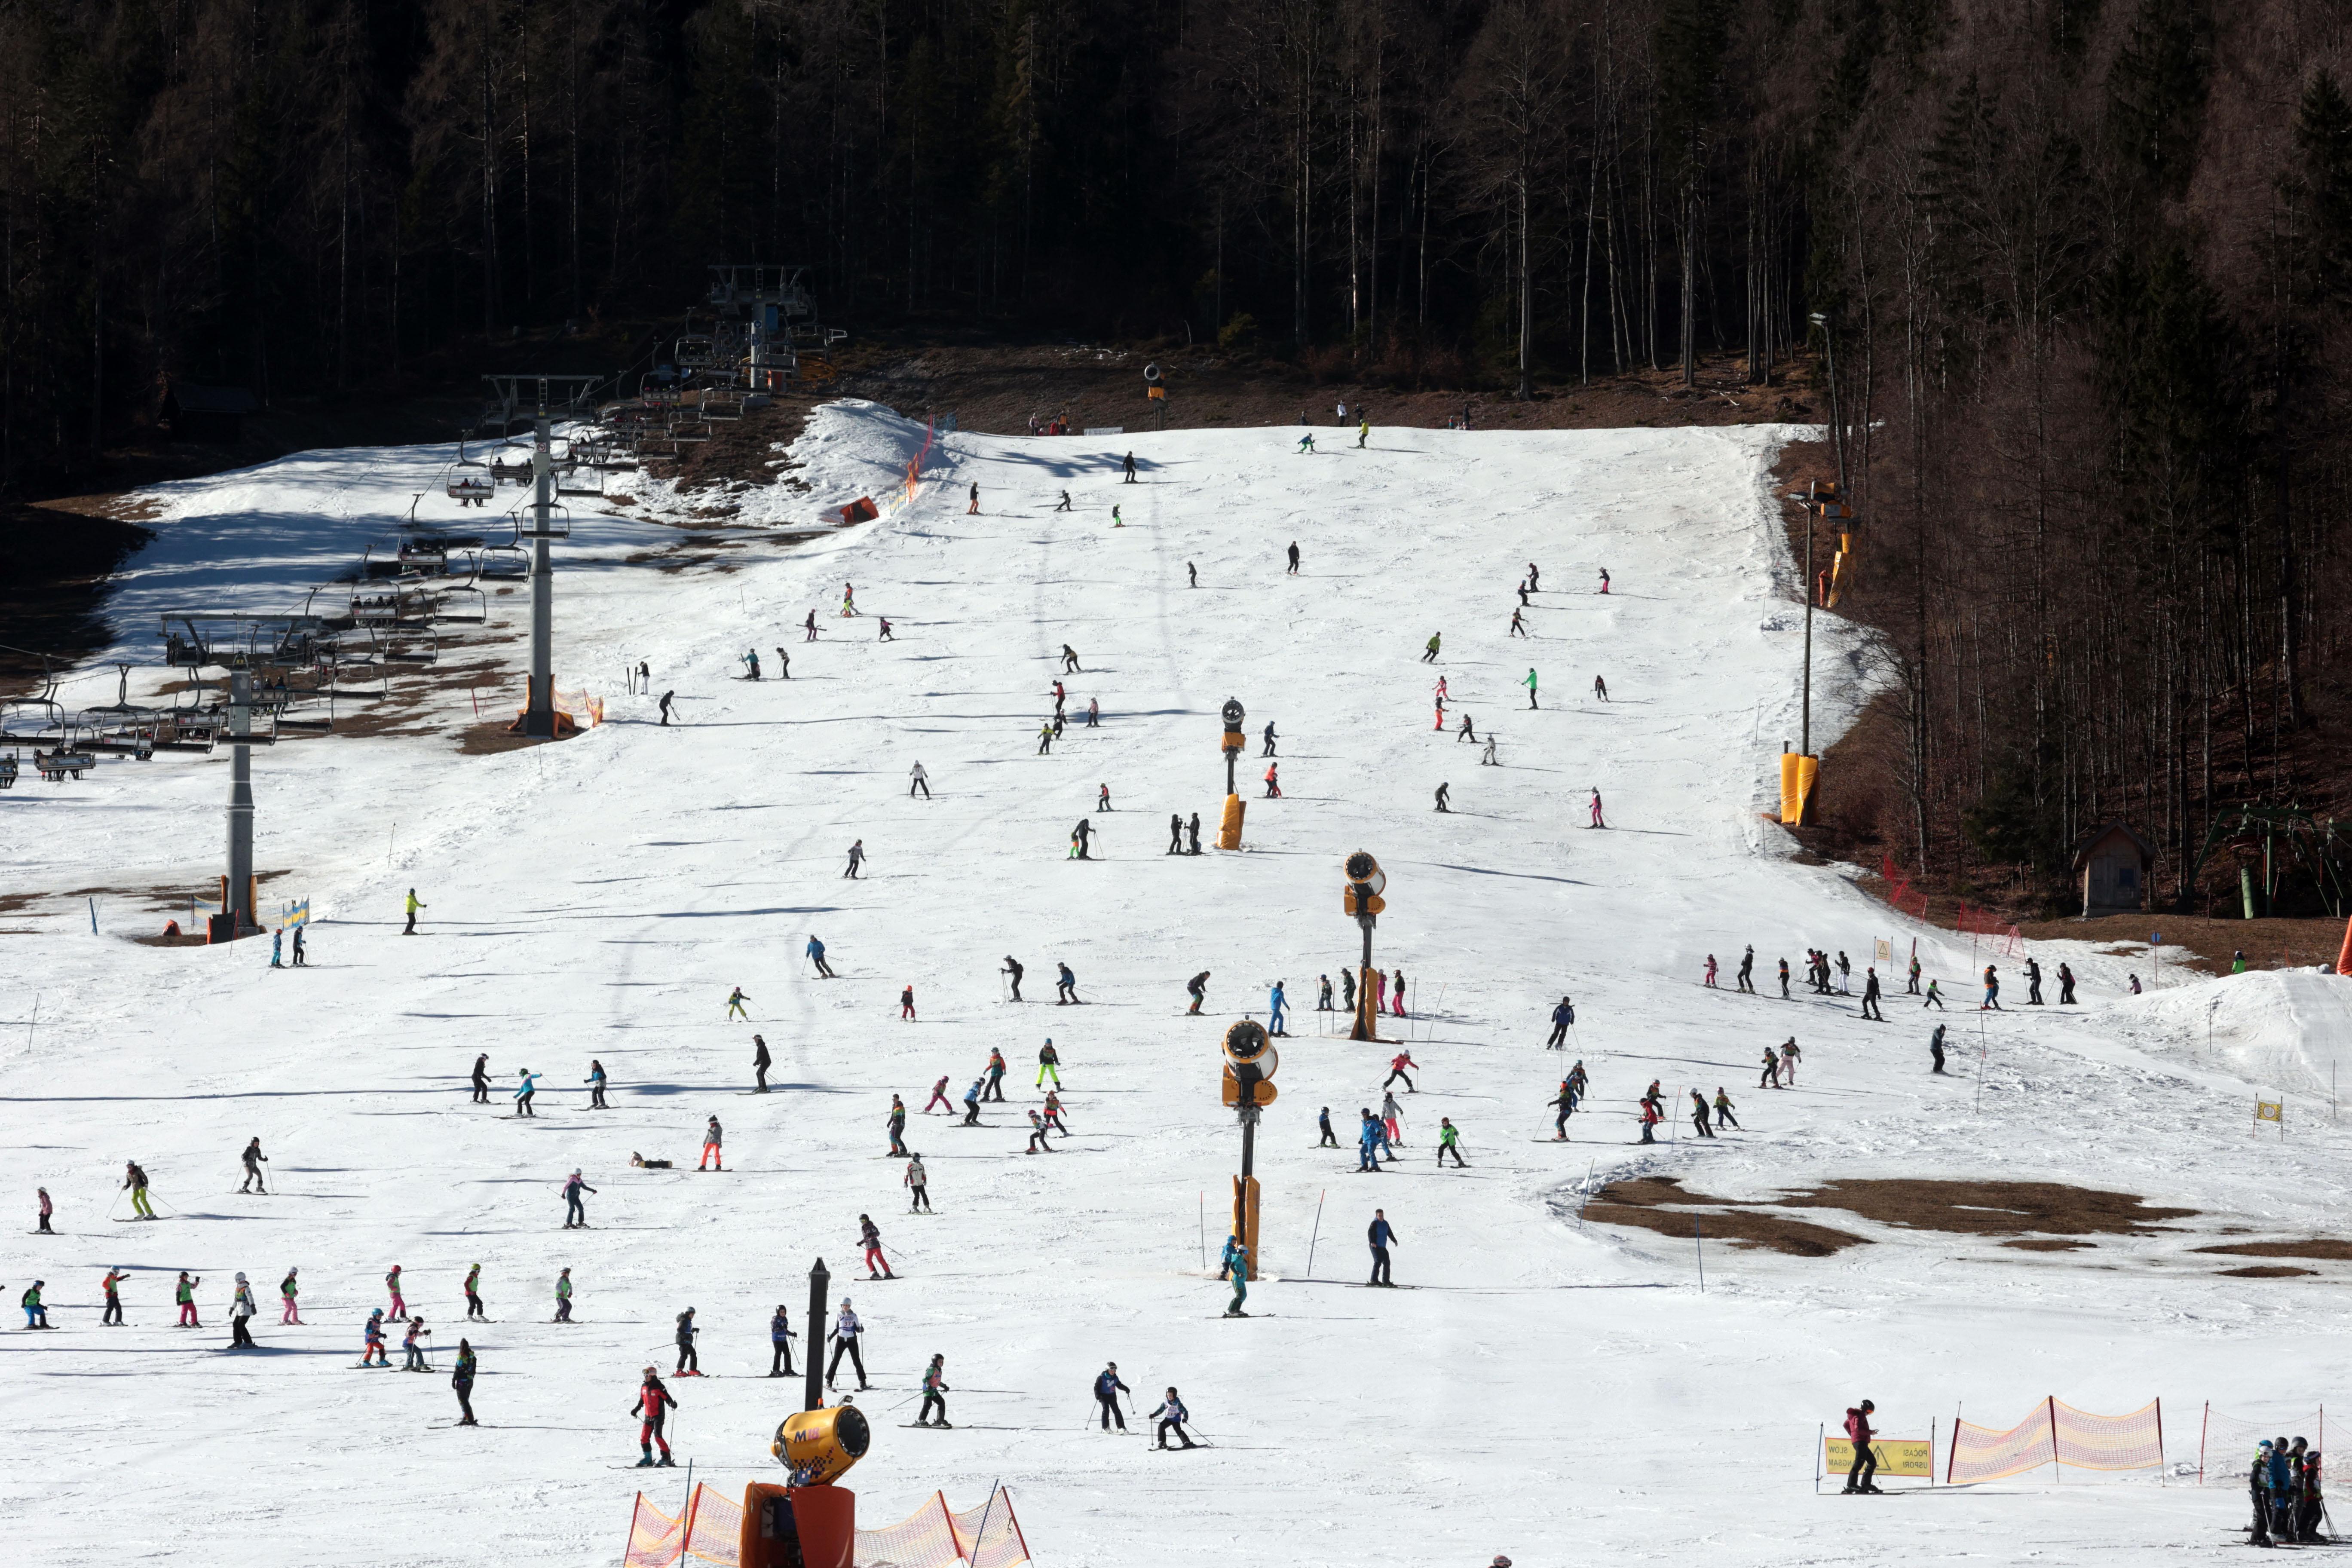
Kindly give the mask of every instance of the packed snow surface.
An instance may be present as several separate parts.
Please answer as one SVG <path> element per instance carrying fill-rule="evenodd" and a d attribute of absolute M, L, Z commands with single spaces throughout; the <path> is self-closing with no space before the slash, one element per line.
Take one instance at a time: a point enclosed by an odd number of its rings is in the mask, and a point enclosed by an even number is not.
<path fill-rule="evenodd" d="M 685 1472 L 637 1472 L 633 1388 L 694 1306 L 708 1379 L 673 1378 L 677 1455 L 726 1486 L 778 1475 L 765 1447 L 800 1384 L 766 1381 L 770 1310 L 801 1317 L 818 1256 L 865 1322 L 875 1450 L 847 1479 L 871 1526 L 942 1489 L 959 1508 L 1005 1482 L 1041 1563 L 1786 1563 L 2181 1558 L 2230 1546 L 2242 1493 L 2070 1472 L 1891 1502 L 1814 1495 L 1817 1428 L 1867 1395 L 1890 1436 L 2016 1422 L 2043 1395 L 2113 1414 L 2163 1397 L 2173 1469 L 2194 1471 L 2203 1403 L 2244 1417 L 2312 1409 L 2346 1361 L 2340 1263 L 2287 1279 L 2230 1278 L 2201 1245 L 2329 1236 L 2347 1194 L 2326 1092 L 2351 1029 L 2342 981 L 2305 973 L 2183 981 L 2147 950 L 2038 945 L 2081 976 L 2081 1005 L 2032 1007 L 2006 954 L 2003 1013 L 1979 1014 L 1970 943 L 1895 918 L 1764 820 L 1796 721 L 1801 616 L 1768 470 L 1789 430 L 1321 433 L 1312 456 L 1280 428 L 1054 439 L 946 437 L 911 503 L 889 489 L 923 433 L 869 404 L 824 408 L 797 445 L 803 523 L 863 492 L 891 503 L 881 520 L 714 571 L 629 563 L 677 535 L 591 506 L 556 557 L 557 684 L 605 691 L 609 722 L 564 744 L 467 756 L 442 732 L 286 743 L 255 757 L 264 903 L 311 899 L 310 966 L 273 972 L 267 942 L 159 950 L 136 889 L 196 889 L 217 872 L 227 755 L 108 762 L 83 782 L 0 795 L 0 890 L 39 896 L 6 918 L 5 1093 L 16 1214 L 46 1184 L 61 1232 L 0 1248 L 9 1291 L 43 1278 L 58 1331 L 0 1335 L 16 1444 L 0 1479 L 14 1563 L 614 1563 L 640 1484 L 675 1512 Z M 122 658 L 153 658 L 152 613 L 187 603 L 286 610 L 401 518 L 476 528 L 436 491 L 447 448 L 323 453 L 163 489 L 160 538 L 123 574 Z M 1587 1179 L 1667 1174 L 1712 1197 L 1755 1201 L 1836 1178 L 2029 1179 L 2122 1190 L 2197 1214 L 2064 1253 L 1807 1208 L 1864 1243 L 1821 1258 L 1704 1244 L 1651 1231 L 1578 1223 Z M 1218 1096 L 1220 1032 L 1284 981 L 1294 1012 L 1257 1146 L 1264 1270 L 1239 1321 L 1211 1278 L 1241 1137 Z M 1339 865 L 1362 847 L 1389 875 L 1374 962 L 1409 977 L 1398 1045 L 1348 1044 L 1314 1005 L 1358 950 Z M 1114 1360 L 1142 1413 L 1175 1384 L 1214 1447 L 1163 1455 L 1091 1426 L 1090 1380 Z M 396 1263 L 445 1375 L 356 1371 L 362 1321 Z M 1244 851 L 1165 856 L 1171 813 L 1217 827 L 1225 700 L 1246 705 Z M 1886 1024 L 1770 978 L 1811 944 L 1852 954 L 1856 994 L 1879 938 L 1892 944 Z M 1828 616 L 1816 622 L 1816 738 L 1841 729 L 1879 677 L 1868 640 Z M 1729 1089 L 1741 1131 L 1639 1147 L 1633 1101 L 1654 1077 L 1679 1120 L 1691 1089 Z M 1355 1123 L 1403 1048 L 1418 1064 L 1395 1165 L 1356 1174 Z M 1950 999 L 1952 1076 L 1928 1075 L 1924 1016 L 1899 979 L 1913 943 Z M 1024 1155 L 1040 1046 L 1058 1049 L 1071 1136 Z M 972 1130 L 920 1112 L 937 1079 L 958 1101 L 999 1047 L 1008 1098 Z M 937 1215 L 910 1217 L 884 1120 L 902 1094 Z M 480 1353 L 479 1429 L 457 1429 L 445 1370 L 461 1333 Z M 1397 1226 L 1397 1289 L 1358 1292 L 1375 1206 Z M 907 1430 L 930 1354 L 944 1352 L 953 1432 Z M 257 1352 L 223 1351 L 234 1272 L 261 1297 Z M 1547 1101 L 1580 1056 L 1593 1095 L 1559 1144 Z M 1761 1047 L 1793 1035 L 1804 1054 L 1794 1090 L 1754 1087 Z M 861 1213 L 877 1220 L 900 1278 L 869 1284 L 855 1244 Z M 666 729 L 617 673 L 643 658 L 682 721 Z M 126 1224 L 125 1160 L 150 1172 L 163 1220 Z M 259 1135 L 275 1192 L 239 1195 L 238 1150 Z M 564 1230 L 558 1183 L 579 1167 L 594 1229 Z M 172 1326 L 177 1270 L 200 1274 L 201 1330 Z M 120 1264 L 129 1324 L 99 1326 L 100 1276 Z M 1066 643 L 1069 731 L 1038 754 Z M 1546 1053 L 1548 1013 L 1568 993 L 1579 1012 L 1569 1051 Z M 464 1324 L 459 1281 L 478 1262 L 492 1323 Z M 693 1169 L 709 1116 L 725 1123 L 726 1173 Z M 773 1050 L 775 1093 L 749 1096 L 753 1031 Z M 304 1327 L 278 1326 L 278 1281 L 299 1266 Z M 520 1069 L 543 1074 L 535 1120 L 507 1114 Z M 1461 1130 L 1466 1170 L 1433 1166 L 1439 1118 Z M 1528 563 L 1541 567 L 1523 639 L 1507 629 Z M 584 1109 L 591 1059 L 612 1075 L 612 1110 Z M 467 1071 L 487 1051 L 494 1103 L 470 1103 Z M 2285 1132 L 2251 1120 L 2257 1095 L 2288 1101 Z M 580 1321 L 547 1322 L 566 1265 Z M 1083 1006 L 1055 1005 L 1055 964 L 1071 966 Z M 1750 942 L 1763 997 L 1730 989 Z M 1185 1017 L 1184 981 L 1205 969 L 1208 1008 Z M 802 954 L 815 934 L 839 977 L 814 978 Z M 1272 721 L 1283 795 L 1263 798 Z"/>

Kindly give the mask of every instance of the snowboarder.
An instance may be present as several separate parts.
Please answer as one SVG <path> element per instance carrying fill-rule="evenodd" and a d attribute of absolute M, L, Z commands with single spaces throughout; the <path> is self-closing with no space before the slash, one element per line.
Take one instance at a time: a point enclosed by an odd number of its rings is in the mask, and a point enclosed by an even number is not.
<path fill-rule="evenodd" d="M 697 1171 L 714 1165 L 723 1173 L 723 1131 L 718 1117 L 709 1116 Z"/>
<path fill-rule="evenodd" d="M 1368 1285 L 1391 1287 L 1390 1247 L 1400 1244 L 1401 1239 L 1394 1229 L 1385 1218 L 1384 1210 L 1376 1208 L 1374 1217 L 1368 1228 L 1368 1241 L 1371 1254 L 1371 1272 Z"/>
<path fill-rule="evenodd" d="M 1119 1378 L 1116 1363 L 1112 1361 L 1094 1381 L 1093 1391 L 1097 1405 L 1101 1429 L 1108 1432 L 1115 1422 L 1122 1434 L 1126 1431 L 1124 1417 L 1119 1406 L 1118 1394 L 1131 1392 Z"/>
<path fill-rule="evenodd" d="M 918 1152 L 910 1156 L 903 1179 L 903 1184 L 908 1187 L 910 1194 L 909 1213 L 932 1211 L 927 1195 L 927 1173 Z"/>
<path fill-rule="evenodd" d="M 825 959 L 826 946 L 813 933 L 807 940 L 804 949 L 804 953 L 812 963 L 817 974 L 822 977 L 835 977 Z"/>
<path fill-rule="evenodd" d="M 944 1394 L 950 1391 L 943 1380 L 943 1354 L 934 1353 L 920 1384 L 923 1401 L 916 1426 L 932 1426 L 943 1429 L 950 1428 Z M 934 1409 L 938 1414 L 933 1420 Z"/>
<path fill-rule="evenodd" d="M 1192 999 L 1187 1010 L 1187 1016 L 1199 1016 L 1205 999 L 1205 988 L 1211 972 L 1202 971 L 1186 983 L 1186 990 Z"/>
<path fill-rule="evenodd" d="M 641 1417 L 640 1442 L 642 1457 L 636 1468 L 674 1467 L 674 1460 L 664 1433 L 667 1413 L 677 1405 L 659 1378 L 656 1368 L 649 1365 L 643 1369 L 643 1379 L 632 1413 Z M 657 1462 L 653 1457 L 653 1446 L 658 1444 L 662 1456 Z"/>
<path fill-rule="evenodd" d="M 834 1347 L 826 1375 L 827 1389 L 833 1389 L 840 1361 L 845 1353 L 850 1357 L 858 1378 L 858 1390 L 864 1392 L 869 1385 L 862 1361 L 862 1325 L 853 1310 L 850 1300 L 845 1296 L 833 1331 Z"/>
<path fill-rule="evenodd" d="M 260 1166 L 268 1162 L 267 1156 L 262 1153 L 259 1138 L 257 1134 L 250 1141 L 241 1157 L 246 1175 L 239 1193 L 253 1191 L 268 1195 Z"/>
<path fill-rule="evenodd" d="M 582 1194 L 593 1194 L 598 1191 L 586 1184 L 580 1169 L 575 1169 L 562 1185 L 562 1192 L 567 1206 L 567 1217 L 563 1228 L 587 1228 Z"/>

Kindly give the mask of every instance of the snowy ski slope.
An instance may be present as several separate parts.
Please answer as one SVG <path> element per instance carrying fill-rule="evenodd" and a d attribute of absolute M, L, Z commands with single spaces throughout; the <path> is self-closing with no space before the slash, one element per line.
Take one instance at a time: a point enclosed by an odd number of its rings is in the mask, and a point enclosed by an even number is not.
<path fill-rule="evenodd" d="M 318 911 L 309 971 L 269 972 L 267 942 L 166 952 L 124 942 L 163 918 L 56 897 L 5 920 L 8 1034 L 0 1043 L 15 1210 L 47 1184 L 63 1232 L 0 1247 L 7 1298 L 43 1277 L 59 1332 L 0 1332 L 16 1441 L 0 1486 L 14 1563 L 614 1563 L 636 1487 L 632 1386 L 694 1305 L 709 1380 L 676 1379 L 677 1452 L 714 1482 L 774 1475 L 764 1445 L 799 1384 L 763 1382 L 769 1309 L 801 1310 L 817 1255 L 865 1320 L 877 1447 L 849 1479 L 868 1525 L 896 1521 L 937 1487 L 960 1506 L 1003 1479 L 1045 1564 L 1791 1563 L 2174 1560 L 2222 1551 L 2242 1508 L 2229 1490 L 2022 1479 L 1892 1504 L 1812 1495 L 1815 1426 L 1867 1394 L 1892 1436 L 2016 1418 L 2045 1394 L 2104 1413 L 2164 1397 L 2171 1457 L 2194 1466 L 2197 1409 L 2308 1410 L 2345 1364 L 2339 1264 L 2306 1279 L 2231 1279 L 2195 1245 L 2329 1233 L 2347 1198 L 2338 1135 L 2309 1111 L 2352 1027 L 2338 981 L 2264 973 L 2125 997 L 2147 959 L 2065 943 L 2085 1005 L 1978 1016 L 1967 944 L 1890 917 L 1760 819 L 1773 755 L 1792 738 L 1800 622 L 1767 473 L 1782 431 L 1382 432 L 1309 458 L 1276 428 L 1043 441 L 955 435 L 913 506 L 726 574 L 625 564 L 671 531 L 598 515 L 557 552 L 557 684 L 607 690 L 613 721 L 564 745 L 461 758 L 446 735 L 305 742 L 257 753 L 257 863 Z M 2068 1256 L 1810 1210 L 1871 1243 L 1822 1259 L 1708 1247 L 1703 1295 L 1688 1241 L 1577 1224 L 1592 1168 L 1745 1199 L 1842 1176 L 2033 1179 L 2121 1187 L 2200 1215 Z M 152 657 L 152 610 L 192 599 L 285 608 L 403 513 L 458 524 L 433 488 L 446 448 L 323 453 L 167 489 L 162 536 L 124 574 L 123 657 Z M 105 764 L 84 783 L 0 795 L 0 868 L 11 892 L 195 886 L 216 872 L 226 755 Z M 1410 975 L 1418 1075 L 1400 1163 L 1369 1181 L 1311 1130 L 1327 1104 L 1345 1144 L 1391 1052 L 1314 1034 L 1314 983 L 1354 953 L 1339 864 L 1366 847 L 1391 877 L 1376 959 Z M 1265 1272 L 1239 1322 L 1205 1271 L 1239 1140 L 1217 1097 L 1217 1034 L 1283 978 L 1297 1011 L 1259 1144 Z M 1861 969 L 1877 935 L 1921 951 L 1951 995 L 1956 1078 L 1929 1079 L 1916 1001 L 1866 1024 L 1849 1002 L 1731 994 L 1735 963 L 1843 947 Z M 448 1362 L 473 1262 L 485 1271 L 478 1429 L 458 1430 L 446 1379 L 349 1370 L 394 1263 Z M 881 494 L 921 433 L 871 405 L 824 409 L 796 448 L 816 503 Z M 894 1090 L 915 1110 L 942 1074 L 959 1097 L 995 1046 L 1013 1070 L 981 1131 L 912 1117 L 938 1215 L 910 1219 L 882 1126 Z M 1216 1448 L 1168 1455 L 1086 1427 L 1090 1378 L 1115 1359 L 1143 1412 L 1175 1384 Z M 1219 705 L 1248 707 L 1246 853 L 1164 857 L 1169 814 L 1217 816 Z M 1669 1096 L 1727 1086 L 1746 1128 L 1712 1143 L 1634 1147 L 1633 1100 L 1654 1076 Z M 1870 679 L 1864 641 L 1823 618 L 1815 725 L 1834 734 Z M 1072 1135 L 1050 1158 L 1021 1152 L 1038 1047 L 1060 1050 Z M 535 1121 L 467 1103 L 475 1053 L 545 1075 Z M 1062 643 L 1081 655 L 1069 709 L 1105 716 L 1035 754 Z M 1398 1228 L 1397 1291 L 1353 1293 L 1375 1205 Z M 902 1429 L 930 1353 L 944 1352 L 955 1432 Z M 1500 768 L 1431 722 L 1434 677 L 1500 741 Z M 262 1297 L 258 1353 L 222 1352 L 235 1270 Z M 1578 1053 L 1595 1097 L 1559 1145 L 1545 1102 Z M 141 1160 L 173 1218 L 118 1226 L 125 1159 Z M 1806 1051 L 1797 1090 L 1753 1088 L 1759 1047 L 1793 1033 Z M 861 1212 L 877 1219 L 904 1277 L 868 1285 L 853 1246 Z M 616 675 L 644 658 L 685 719 L 667 730 Z M 558 1181 L 577 1165 L 597 1189 L 587 1233 L 562 1230 Z M 237 1196 L 236 1151 L 258 1134 L 279 1192 Z M 171 1279 L 200 1272 L 203 1331 L 171 1327 Z M 2248 1131 L 2256 1089 L 2291 1095 L 2289 1136 Z M 130 1326 L 98 1327 L 99 1277 L 121 1264 Z M 1550 1004 L 1577 997 L 1577 1052 L 1541 1049 Z M 691 1170 L 707 1115 L 726 1122 L 728 1173 Z M 277 1327 L 276 1281 L 299 1265 L 307 1327 Z M 748 1097 L 753 1027 L 774 1050 L 778 1094 Z M 1278 726 L 1284 799 L 1259 800 L 1265 721 Z M 1528 562 L 1543 573 L 1525 641 L 1505 633 Z M 1469 1169 L 1432 1168 L 1438 1117 L 1462 1129 Z M 561 1267 L 578 1281 L 577 1327 L 546 1324 Z M 583 1110 L 590 1058 L 613 1075 L 612 1110 Z M 1208 1017 L 1183 1017 L 1185 978 L 1212 970 Z M 1072 965 L 1087 1006 L 1053 1005 L 1055 963 Z M 1097 863 L 1066 858 L 1078 819 L 1101 826 Z M 1002 999 L 1004 954 L 1028 965 L 1024 1005 Z M 409 886 L 429 905 L 420 936 L 399 934 Z M 803 973 L 814 931 L 840 978 Z M 771 679 L 730 679 L 756 646 Z M 1581 828 L 1596 786 L 1612 826 Z"/>

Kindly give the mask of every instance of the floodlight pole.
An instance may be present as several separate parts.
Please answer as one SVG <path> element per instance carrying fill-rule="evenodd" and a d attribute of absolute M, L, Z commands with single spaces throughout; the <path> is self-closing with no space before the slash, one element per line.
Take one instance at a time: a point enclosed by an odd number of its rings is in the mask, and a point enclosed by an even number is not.
<path fill-rule="evenodd" d="M 223 910 L 232 916 L 232 936 L 257 927 L 252 895 L 254 795 L 252 789 L 250 734 L 252 677 L 248 665 L 237 664 L 230 670 L 228 714 L 232 769 L 227 813 L 227 887 Z"/>
<path fill-rule="evenodd" d="M 821 1366 L 823 1340 L 825 1331 L 829 1273 L 820 1257 L 810 1272 L 807 1326 L 804 1337 L 805 1370 L 804 1413 L 824 1409 Z"/>

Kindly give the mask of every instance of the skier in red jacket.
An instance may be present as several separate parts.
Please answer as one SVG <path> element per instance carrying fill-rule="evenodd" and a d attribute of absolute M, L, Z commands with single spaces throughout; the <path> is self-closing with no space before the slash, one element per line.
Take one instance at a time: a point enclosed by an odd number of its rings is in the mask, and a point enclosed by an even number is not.
<path fill-rule="evenodd" d="M 661 1381 L 656 1368 L 647 1365 L 644 1372 L 636 1403 L 631 1411 L 641 1417 L 640 1441 L 642 1456 L 638 1468 L 674 1465 L 671 1452 L 663 1432 L 667 1409 L 676 1407 L 677 1403 Z M 652 1447 L 655 1443 L 660 1446 L 661 1458 L 656 1462 L 652 1456 Z"/>
<path fill-rule="evenodd" d="M 1417 1092 L 1411 1078 L 1406 1071 L 1407 1068 L 1418 1068 L 1420 1064 L 1414 1061 L 1410 1053 L 1406 1051 L 1394 1057 L 1391 1061 L 1391 1072 L 1381 1087 L 1384 1090 L 1392 1083 L 1401 1078 L 1404 1080 L 1409 1092 Z"/>
<path fill-rule="evenodd" d="M 1854 1456 L 1843 1493 L 1880 1493 L 1882 1489 L 1874 1485 L 1877 1460 L 1871 1446 L 1875 1435 L 1868 1418 L 1875 1407 L 1872 1401 L 1864 1398 L 1858 1406 L 1847 1409 L 1844 1431 L 1854 1446 Z"/>

